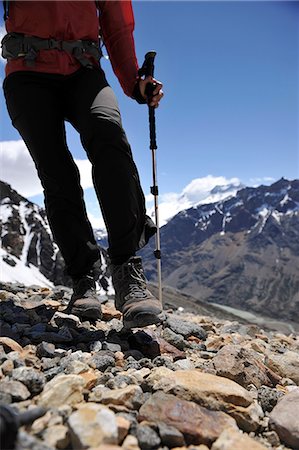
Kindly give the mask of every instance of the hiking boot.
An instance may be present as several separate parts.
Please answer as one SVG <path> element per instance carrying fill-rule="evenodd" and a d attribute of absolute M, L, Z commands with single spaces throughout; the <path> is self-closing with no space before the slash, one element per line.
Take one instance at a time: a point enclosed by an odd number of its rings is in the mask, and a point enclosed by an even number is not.
<path fill-rule="evenodd" d="M 112 281 L 115 291 L 115 307 L 123 313 L 123 323 L 125 328 L 143 327 L 152 324 L 161 322 L 163 313 L 161 303 L 151 293 L 147 288 L 146 281 L 142 266 L 141 258 L 133 256 L 126 262 L 120 265 L 111 265 Z"/>
<path fill-rule="evenodd" d="M 73 294 L 67 308 L 66 312 L 70 314 L 74 314 L 83 320 L 90 320 L 95 321 L 99 319 L 100 320 L 102 316 L 101 305 L 98 297 L 96 293 L 96 286 L 94 277 L 90 275 L 86 275 L 74 281 Z"/>

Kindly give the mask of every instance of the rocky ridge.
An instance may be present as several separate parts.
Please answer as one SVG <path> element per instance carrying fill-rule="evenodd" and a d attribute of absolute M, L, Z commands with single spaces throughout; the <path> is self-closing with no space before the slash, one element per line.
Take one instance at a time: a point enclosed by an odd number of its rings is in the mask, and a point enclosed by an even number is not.
<path fill-rule="evenodd" d="M 123 329 L 120 312 L 115 309 L 110 298 L 103 303 L 103 320 L 94 323 L 82 322 L 75 316 L 63 313 L 70 298 L 70 290 L 64 287 L 44 288 L 14 284 L 2 284 L 0 292 L 1 313 L 0 362 L 0 403 L 8 404 L 18 412 L 29 410 L 35 406 L 45 407 L 47 412 L 29 426 L 20 428 L 17 450 L 89 449 L 94 450 L 151 450 L 157 449 L 230 450 L 299 449 L 299 335 L 289 335 L 261 329 L 257 326 L 169 309 L 163 324 L 129 331 Z"/>
<path fill-rule="evenodd" d="M 1 281 L 21 281 L 28 285 L 35 283 L 45 286 L 61 285 L 72 286 L 71 279 L 65 273 L 65 265 L 61 253 L 53 239 L 46 213 L 44 209 L 23 197 L 6 183 L 0 181 L 0 243 Z M 100 247 L 101 255 L 101 272 L 99 281 L 103 292 L 112 290 L 111 279 L 107 272 L 107 251 Z"/>
<path fill-rule="evenodd" d="M 174 287 L 200 300 L 229 306 L 246 311 L 251 311 L 262 315 L 266 313 L 273 318 L 288 320 L 299 321 L 299 180 L 287 180 L 282 178 L 270 186 L 249 187 L 239 190 L 235 196 L 220 201 L 197 206 L 180 212 L 161 228 L 161 241 L 164 284 Z M 152 257 L 153 248 L 155 244 L 151 242 L 142 252 L 148 276 L 155 278 L 155 262 Z"/>

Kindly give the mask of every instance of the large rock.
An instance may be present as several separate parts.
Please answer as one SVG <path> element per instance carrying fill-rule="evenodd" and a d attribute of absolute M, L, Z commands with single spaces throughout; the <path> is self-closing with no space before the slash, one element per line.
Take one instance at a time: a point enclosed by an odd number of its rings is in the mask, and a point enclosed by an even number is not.
<path fill-rule="evenodd" d="M 243 434 L 239 431 L 231 429 L 225 429 L 219 437 L 214 443 L 211 448 L 211 450 L 266 450 L 266 447 L 256 441 L 245 434 Z"/>
<path fill-rule="evenodd" d="M 216 370 L 216 374 L 230 379 L 236 382 L 246 388 L 248 385 L 253 384 L 258 388 L 263 385 L 268 386 L 276 385 L 279 381 L 280 377 L 276 375 L 260 361 L 257 358 L 254 352 L 247 349 L 239 345 L 227 345 L 218 351 L 218 352 L 211 362 L 211 366 Z"/>
<path fill-rule="evenodd" d="M 45 407 L 58 407 L 65 404 L 72 405 L 83 401 L 83 395 L 82 393 L 85 382 L 83 378 L 78 375 L 58 375 L 46 384 L 44 390 L 40 395 L 38 400 L 38 404 Z"/>
<path fill-rule="evenodd" d="M 92 447 L 96 447 L 102 444 L 118 444 L 118 429 L 115 414 L 105 406 L 100 405 L 90 402 L 80 407 L 76 412 L 72 413 L 68 420 L 68 424 L 73 448 L 77 450 L 81 450 Z"/>
<path fill-rule="evenodd" d="M 267 355 L 266 361 L 266 365 L 275 372 L 284 377 L 292 379 L 299 386 L 299 354 L 296 352 L 287 350 L 282 354 L 275 354 L 271 353 Z"/>
<path fill-rule="evenodd" d="M 270 424 L 272 428 L 276 431 L 282 441 L 289 446 L 293 448 L 299 448 L 299 388 L 296 388 L 295 390 L 285 395 L 277 404 L 272 411 L 270 415 Z"/>
<path fill-rule="evenodd" d="M 173 395 L 160 392 L 156 392 L 140 407 L 138 420 L 145 420 L 158 423 L 163 422 L 176 428 L 183 434 L 187 444 L 204 444 L 211 445 L 217 438 L 221 434 L 223 430 L 230 427 L 237 428 L 235 420 L 223 412 L 211 411 L 192 402 L 181 399 Z"/>
<path fill-rule="evenodd" d="M 263 414 L 262 410 L 254 400 L 250 393 L 241 386 L 235 382 L 226 378 L 202 372 L 199 370 L 179 370 L 174 372 L 164 367 L 159 367 L 153 369 L 151 374 L 146 379 L 148 386 L 154 390 L 162 390 L 166 393 L 172 393 L 183 399 L 196 402 L 200 405 L 213 410 L 221 410 L 226 412 L 236 419 L 239 426 L 246 431 L 253 431 L 258 428 L 260 418 Z"/>

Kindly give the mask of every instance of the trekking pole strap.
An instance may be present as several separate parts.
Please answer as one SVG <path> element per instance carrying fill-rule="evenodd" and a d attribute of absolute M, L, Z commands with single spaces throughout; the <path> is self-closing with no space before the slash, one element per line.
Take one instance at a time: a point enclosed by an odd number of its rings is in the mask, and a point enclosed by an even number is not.
<path fill-rule="evenodd" d="M 2 52 L 2 57 L 6 59 L 11 59 L 21 57 L 26 61 L 26 65 L 33 66 L 39 51 L 42 50 L 51 50 L 55 49 L 68 52 L 78 60 L 82 66 L 89 67 L 93 67 L 92 62 L 85 55 L 90 55 L 97 60 L 103 55 L 99 47 L 99 42 L 88 40 L 62 41 L 51 39 L 46 39 L 33 36 L 26 36 L 20 33 L 16 33 L 12 32 L 5 35 L 1 42 Z"/>

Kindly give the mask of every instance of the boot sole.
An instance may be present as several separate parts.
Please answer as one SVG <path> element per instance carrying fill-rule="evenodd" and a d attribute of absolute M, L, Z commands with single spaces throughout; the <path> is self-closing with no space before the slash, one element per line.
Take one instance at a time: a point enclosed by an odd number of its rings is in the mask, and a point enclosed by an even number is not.
<path fill-rule="evenodd" d="M 141 328 L 146 326 L 160 323 L 164 321 L 165 319 L 165 315 L 163 312 L 157 315 L 157 314 L 152 313 L 140 312 L 135 315 L 133 319 L 123 318 L 123 324 L 125 329 L 137 328 Z"/>

